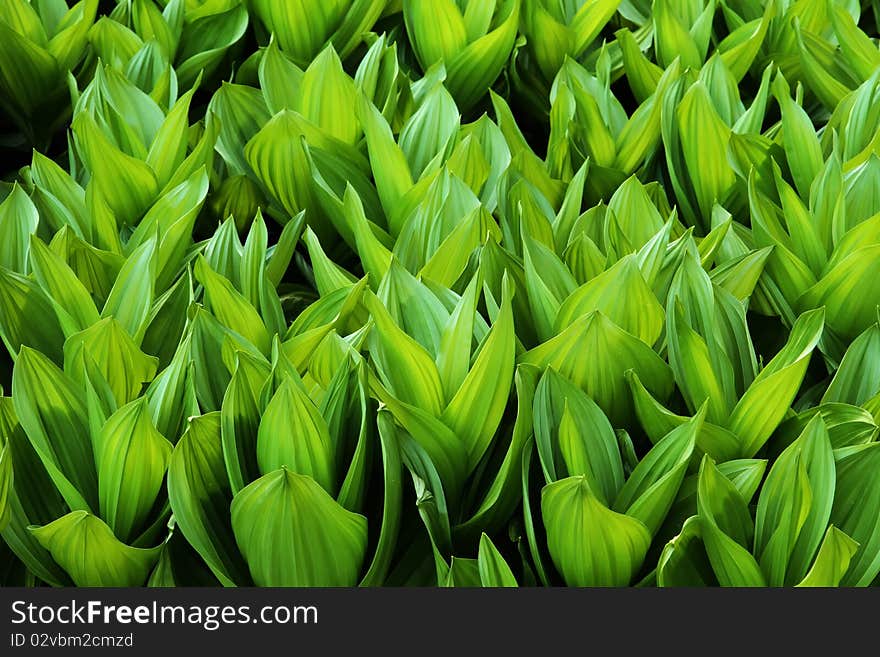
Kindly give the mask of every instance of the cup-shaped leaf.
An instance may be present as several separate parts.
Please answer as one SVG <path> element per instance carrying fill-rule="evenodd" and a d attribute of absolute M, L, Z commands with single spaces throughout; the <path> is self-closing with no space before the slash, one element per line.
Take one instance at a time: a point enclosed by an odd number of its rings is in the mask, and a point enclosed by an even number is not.
<path fill-rule="evenodd" d="M 234 497 L 231 507 L 232 526 L 239 546 L 247 562 L 255 583 L 262 586 L 352 586 L 357 583 L 367 546 L 367 521 L 365 517 L 345 510 L 312 478 L 283 468 L 269 473 L 247 486 Z"/>
<path fill-rule="evenodd" d="M 126 587 L 143 586 L 159 556 L 160 547 L 146 549 L 132 547 L 119 541 L 108 526 L 99 518 L 83 510 L 76 510 L 44 526 L 31 528 L 41 545 L 51 553 L 54 560 L 66 570 L 75 584 L 82 587 Z"/>
<path fill-rule="evenodd" d="M 119 539 L 123 541 L 133 540 L 154 506 L 163 484 L 172 446 L 153 426 L 146 398 L 143 397 L 122 407 L 108 419 L 95 440 L 95 459 L 98 471 L 101 516 Z"/>
<path fill-rule="evenodd" d="M 585 476 L 574 476 L 549 484 L 542 489 L 541 506 L 549 549 L 555 565 L 569 586 L 624 586 L 629 584 L 642 565 L 651 541 L 651 534 L 642 522 L 632 517 L 614 512 L 601 503 L 593 493 Z"/>

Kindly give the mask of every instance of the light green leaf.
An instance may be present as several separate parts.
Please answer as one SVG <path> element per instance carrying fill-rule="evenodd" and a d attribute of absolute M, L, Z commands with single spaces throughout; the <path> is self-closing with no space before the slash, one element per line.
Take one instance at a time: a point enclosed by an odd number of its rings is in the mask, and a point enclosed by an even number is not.
<path fill-rule="evenodd" d="M 159 556 L 160 546 L 148 549 L 131 547 L 119 541 L 108 526 L 100 519 L 83 510 L 75 510 L 45 526 L 30 528 L 42 546 L 48 550 L 57 563 L 66 570 L 75 584 L 81 587 L 128 587 L 143 586 Z"/>
<path fill-rule="evenodd" d="M 811 569 L 797 585 L 799 587 L 837 587 L 848 570 L 852 558 L 859 548 L 859 544 L 834 526 L 830 524 L 823 540 Z"/>
<path fill-rule="evenodd" d="M 627 586 L 641 566 L 651 542 L 650 533 L 643 523 L 631 517 L 614 512 L 602 504 L 591 491 L 586 476 L 574 476 L 549 484 L 542 489 L 541 508 L 547 535 L 547 542 L 554 563 L 569 586 Z"/>
<path fill-rule="evenodd" d="M 512 292 L 508 292 L 503 300 L 499 313 L 489 333 L 477 352 L 473 365 L 459 388 L 442 413 L 441 418 L 457 435 L 464 443 L 468 452 L 468 471 L 475 467 L 491 444 L 506 407 L 513 376 L 515 355 L 515 337 L 511 300 Z"/>
<path fill-rule="evenodd" d="M 152 423 L 146 398 L 142 398 L 122 407 L 110 417 L 95 440 L 95 456 L 98 472 L 101 515 L 117 537 L 123 541 L 129 541 L 135 538 L 155 505 L 162 486 L 173 445 L 158 433 Z"/>
<path fill-rule="evenodd" d="M 784 416 L 799 389 L 813 350 L 818 343 L 824 329 L 824 311 L 820 309 L 805 313 L 799 317 L 792 329 L 787 343 L 757 376 L 735 407 L 728 422 L 728 428 L 739 436 L 742 446 L 742 456 L 751 457 L 761 448 Z"/>
<path fill-rule="evenodd" d="M 487 535 L 482 533 L 479 544 L 479 551 L 477 563 L 481 583 L 483 587 L 518 587 L 517 582 L 508 564 Z"/>
<path fill-rule="evenodd" d="M 367 521 L 365 517 L 345 510 L 319 485 L 309 476 L 298 474 L 283 468 L 262 476 L 236 495 L 231 504 L 232 524 L 238 544 L 248 564 L 255 583 L 260 586 L 352 586 L 357 583 L 367 547 Z M 270 551 L 265 546 L 274 546 Z"/>

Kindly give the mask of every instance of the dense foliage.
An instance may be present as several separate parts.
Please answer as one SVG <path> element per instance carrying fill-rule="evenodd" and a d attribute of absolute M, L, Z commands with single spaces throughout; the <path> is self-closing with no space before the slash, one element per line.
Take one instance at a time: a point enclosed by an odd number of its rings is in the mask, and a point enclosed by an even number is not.
<path fill-rule="evenodd" d="M 1 0 L 0 16 L 0 331 L 0 581 L 8 585 L 274 585 L 867 586 L 880 573 L 880 56 L 876 0 L 103 0 Z"/>

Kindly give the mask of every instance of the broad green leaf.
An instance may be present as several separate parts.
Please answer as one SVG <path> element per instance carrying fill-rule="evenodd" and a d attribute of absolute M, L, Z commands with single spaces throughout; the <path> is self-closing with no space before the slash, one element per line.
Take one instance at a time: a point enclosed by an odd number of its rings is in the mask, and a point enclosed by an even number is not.
<path fill-rule="evenodd" d="M 647 285 L 638 267 L 636 256 L 627 256 L 603 273 L 597 276 L 576 290 L 561 304 L 555 323 L 556 332 L 560 332 L 585 315 L 597 310 L 618 326 L 648 345 L 653 345 L 663 330 L 664 312 L 651 289 Z"/>
<path fill-rule="evenodd" d="M 491 87 L 500 74 L 510 55 L 517 33 L 521 4 L 520 0 L 508 0 L 497 5 L 497 16 L 494 20 L 495 28 L 473 41 L 475 35 L 469 34 L 470 43 L 451 59 L 447 68 L 448 74 L 446 83 L 461 109 L 469 109 L 485 94 L 485 90 Z M 471 2 L 465 12 L 466 28 L 472 24 L 469 20 L 483 3 Z M 491 13 L 491 4 L 482 10 L 484 15 Z"/>
<path fill-rule="evenodd" d="M 845 353 L 835 374 L 822 397 L 822 402 L 842 402 L 857 405 L 862 404 L 877 393 L 880 389 L 880 338 L 880 325 L 875 323 L 867 329 L 852 342 Z"/>
<path fill-rule="evenodd" d="M 551 367 L 580 387 L 608 414 L 613 423 L 623 423 L 631 414 L 631 401 L 624 374 L 629 369 L 635 370 L 648 390 L 658 398 L 665 399 L 672 390 L 672 375 L 666 363 L 646 344 L 619 327 L 598 310 L 581 317 L 557 336 L 520 356 L 519 362 L 532 364 L 542 368 Z"/>
<path fill-rule="evenodd" d="M 641 521 L 613 511 L 604 506 L 592 492 L 585 476 L 574 476 L 547 485 L 542 490 L 541 505 L 548 545 L 554 563 L 568 586 L 627 586 L 641 566 L 651 542 L 650 532 Z"/>
<path fill-rule="evenodd" d="M 14 483 L 14 475 L 11 450 L 8 445 L 4 445 L 0 451 L 0 533 L 9 525 L 12 514 L 11 502 L 10 498 L 12 494 Z"/>
<path fill-rule="evenodd" d="M 333 46 L 325 47 L 311 63 L 302 77 L 300 91 L 300 111 L 307 118 L 336 138 L 346 143 L 355 144 L 361 133 L 359 122 L 352 109 L 356 98 L 356 91 L 354 82 L 344 71 L 340 60 Z"/>
<path fill-rule="evenodd" d="M 64 334 L 49 298 L 32 279 L 0 267 L 0 327 L 0 336 L 10 355 L 15 357 L 24 346 L 35 348 L 56 362 L 61 363 Z"/>
<path fill-rule="evenodd" d="M 148 549 L 131 547 L 119 541 L 108 526 L 99 518 L 83 510 L 76 510 L 44 526 L 30 528 L 41 545 L 47 549 L 58 564 L 66 570 L 75 584 L 81 587 L 125 587 L 142 586 L 159 557 L 160 546 Z"/>
<path fill-rule="evenodd" d="M 777 460 L 773 467 L 781 466 L 781 462 L 792 451 L 798 450 L 800 460 L 804 464 L 811 495 L 811 503 L 796 542 L 793 547 L 787 570 L 785 585 L 791 585 L 801 580 L 806 574 L 828 524 L 834 498 L 836 474 L 832 449 L 833 444 L 821 416 L 816 416 L 805 428 L 801 435 Z"/>
<path fill-rule="evenodd" d="M 708 218 L 715 202 L 723 204 L 736 178 L 725 156 L 731 129 L 725 125 L 714 108 L 706 86 L 701 82 L 697 82 L 684 95 L 676 112 L 680 134 L 682 151 L 686 162 L 696 198 L 704 218 Z"/>
<path fill-rule="evenodd" d="M 366 574 L 360 582 L 360 586 L 380 585 L 384 582 L 389 570 L 400 528 L 402 495 L 402 478 L 403 470 L 399 446 L 390 413 L 379 411 L 377 418 L 379 439 L 381 444 L 383 471 L 383 501 L 382 524 L 374 555 Z"/>
<path fill-rule="evenodd" d="M 414 177 L 420 177 L 437 154 L 443 152 L 458 129 L 460 116 L 454 101 L 450 94 L 442 85 L 438 84 L 427 93 L 419 108 L 410 118 L 401 131 L 399 139 L 400 149 L 404 154 Z"/>
<path fill-rule="evenodd" d="M 33 237 L 30 244 L 30 261 L 36 279 L 53 303 L 59 321 L 67 336 L 87 328 L 99 320 L 99 315 L 94 302 L 88 291 L 65 261 L 37 238 Z"/>
<path fill-rule="evenodd" d="M 154 506 L 161 490 L 172 448 L 171 444 L 153 427 L 146 398 L 143 397 L 122 407 L 110 417 L 95 440 L 95 459 L 98 472 L 101 515 L 116 536 L 124 541 L 129 541 L 136 537 Z"/>
<path fill-rule="evenodd" d="M 517 368 L 514 376 L 517 400 L 517 412 L 508 448 L 496 474 L 472 517 L 456 529 L 460 532 L 475 532 L 483 528 L 495 529 L 505 523 L 519 501 L 522 458 L 524 448 L 533 431 L 532 408 L 538 373 L 535 369 L 527 366 L 522 366 Z"/>
<path fill-rule="evenodd" d="M 80 111 L 73 122 L 72 127 L 78 152 L 92 174 L 92 184 L 96 186 L 97 192 L 116 216 L 119 223 L 135 223 L 153 200 L 160 188 L 155 174 L 147 164 L 124 153 L 112 144 L 89 113 Z"/>
<path fill-rule="evenodd" d="M 363 516 L 347 511 L 334 501 L 327 492 L 310 477 L 282 468 L 265 475 L 239 492 L 231 503 L 231 516 L 237 542 L 247 562 L 255 583 L 260 586 L 352 586 L 357 583 L 367 547 L 367 520 Z M 265 546 L 274 546 L 270 551 Z"/>
<path fill-rule="evenodd" d="M 89 365 L 93 363 L 109 387 L 118 406 L 122 406 L 132 401 L 140 395 L 144 386 L 152 381 L 157 371 L 158 360 L 154 357 L 144 354 L 137 346 L 119 323 L 114 318 L 110 317 L 99 321 L 89 328 L 68 338 L 64 348 L 65 358 L 64 369 L 67 374 L 83 382 Z"/>
<path fill-rule="evenodd" d="M 334 469 L 334 453 L 326 423 L 315 405 L 298 384 L 287 378 L 280 385 L 266 408 L 260 422 L 256 445 L 257 459 L 261 472 L 266 474 L 284 467 L 297 474 L 309 476 L 332 495 L 336 493 L 337 479 Z"/>
<path fill-rule="evenodd" d="M 468 40 L 467 31 L 461 11 L 454 0 L 440 0 L 430 5 L 416 0 L 404 0 L 403 5 L 403 13 L 408 34 L 423 69 L 427 70 L 430 66 L 441 60 L 451 61 L 458 52 L 464 48 Z"/>
<path fill-rule="evenodd" d="M 157 243 L 155 239 L 151 238 L 132 252 L 122 266 L 102 310 L 102 317 L 113 317 L 129 334 L 136 344 L 140 344 L 147 326 L 150 310 L 154 297 L 156 270 L 156 255 Z"/>
<path fill-rule="evenodd" d="M 812 506 L 812 491 L 799 445 L 793 445 L 776 460 L 761 490 L 756 513 L 755 552 L 770 586 L 782 586 L 791 554 Z"/>
<path fill-rule="evenodd" d="M 798 190 L 802 196 L 808 195 L 813 181 L 823 166 L 824 160 L 816 132 L 807 112 L 791 98 L 788 86 L 783 77 L 777 77 L 774 87 L 775 96 L 780 106 L 782 118 L 783 142 L 788 163 Z"/>
<path fill-rule="evenodd" d="M 806 309 L 824 306 L 828 325 L 833 330 L 844 339 L 853 339 L 868 328 L 876 321 L 876 308 L 879 300 L 871 293 L 870 281 L 874 280 L 877 275 L 877 256 L 880 251 L 880 247 L 872 245 L 859 248 L 838 262 L 814 285 L 805 291 L 797 303 L 798 307 Z"/>
<path fill-rule="evenodd" d="M 714 463 L 707 456 L 701 464 L 698 491 L 698 506 L 703 539 L 712 568 L 721 586 L 753 587 L 765 585 L 765 579 L 757 562 L 744 545 L 748 544 L 752 528 L 751 519 L 742 497 L 729 481 L 718 470 Z"/>
<path fill-rule="evenodd" d="M 702 526 L 700 517 L 695 515 L 688 518 L 683 524 L 680 531 L 663 549 L 659 558 L 657 569 L 657 582 L 660 587 L 695 586 L 712 586 L 718 584 L 702 538 Z"/>
<path fill-rule="evenodd" d="M 194 270 L 196 277 L 205 287 L 207 300 L 211 311 L 223 325 L 245 338 L 261 352 L 267 355 L 270 347 L 270 337 L 263 321 L 253 306 L 237 291 L 229 280 L 214 271 L 203 257 L 199 256 Z"/>
<path fill-rule="evenodd" d="M 605 415 L 593 400 L 553 369 L 549 367 L 541 378 L 534 395 L 533 415 L 535 440 L 547 484 L 567 476 L 585 476 L 599 500 L 610 506 L 624 482 L 623 465 L 613 429 Z"/>
<path fill-rule="evenodd" d="M 224 459 L 233 493 L 236 493 L 259 476 L 256 447 L 261 413 L 258 394 L 268 375 L 268 370 L 263 362 L 244 352 L 239 352 L 233 374 L 222 401 L 221 416 L 222 439 Z"/>

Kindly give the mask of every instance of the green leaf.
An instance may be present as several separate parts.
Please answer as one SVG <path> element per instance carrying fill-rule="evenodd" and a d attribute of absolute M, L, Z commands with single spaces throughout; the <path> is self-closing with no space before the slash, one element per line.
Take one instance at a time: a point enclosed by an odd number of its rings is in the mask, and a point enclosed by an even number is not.
<path fill-rule="evenodd" d="M 534 395 L 534 434 L 546 481 L 550 483 L 566 476 L 585 476 L 590 481 L 592 490 L 599 500 L 608 505 L 617 495 L 624 481 L 623 466 L 612 426 L 596 403 L 569 381 L 549 367 L 541 378 Z"/>
<path fill-rule="evenodd" d="M 0 231 L 5 236 L 0 248 L 0 265 L 20 274 L 28 274 L 28 255 L 31 236 L 37 229 L 39 222 L 38 211 L 31 200 L 18 184 L 13 184 L 12 192 L 0 204 Z"/>
<path fill-rule="evenodd" d="M 98 472 L 101 515 L 116 536 L 124 541 L 129 541 L 136 537 L 157 501 L 165 477 L 165 473 L 172 450 L 172 445 L 158 433 L 152 423 L 146 398 L 143 397 L 122 407 L 107 420 L 95 441 L 95 456 Z"/>
<path fill-rule="evenodd" d="M 755 551 L 770 586 L 782 586 L 790 557 L 812 504 L 812 492 L 804 461 L 798 445 L 783 453 L 774 464 L 761 490 L 756 513 Z"/>
<path fill-rule="evenodd" d="M 187 430 L 176 445 L 169 462 L 167 479 L 168 496 L 176 522 L 184 536 L 224 586 L 247 585 L 249 581 L 246 566 L 237 547 L 230 522 L 229 507 L 233 498 L 224 464 L 221 440 L 220 413 L 211 413 L 199 417 L 191 418 Z"/>
<path fill-rule="evenodd" d="M 877 275 L 880 249 L 878 245 L 863 246 L 859 245 L 853 252 L 834 264 L 817 283 L 805 291 L 797 301 L 797 306 L 803 308 L 817 308 L 824 305 L 828 324 L 842 339 L 853 339 L 865 330 L 876 321 L 876 308 L 879 301 L 871 291 L 870 283 Z M 844 304 L 844 298 L 850 299 Z"/>
<path fill-rule="evenodd" d="M 376 296 L 368 292 L 364 297 L 363 301 L 375 324 L 370 336 L 370 351 L 375 359 L 378 372 L 389 391 L 402 401 L 414 405 L 439 417 L 444 406 L 442 386 L 437 368 L 433 360 L 424 348 L 402 330 L 394 321 L 386 308 Z"/>
<path fill-rule="evenodd" d="M 487 535 L 483 533 L 480 538 L 477 564 L 481 583 L 483 587 L 518 587 L 517 582 L 508 564 Z"/>
<path fill-rule="evenodd" d="M 326 423 L 315 405 L 300 386 L 287 377 L 278 388 L 265 410 L 259 426 L 256 448 L 260 470 L 265 474 L 284 467 L 297 474 L 309 476 L 331 494 L 335 494 L 337 483 L 334 468 L 334 453 Z"/>
<path fill-rule="evenodd" d="M 598 310 L 581 317 L 557 336 L 520 356 L 519 362 L 532 364 L 542 368 L 552 367 L 590 395 L 614 423 L 624 423 L 631 415 L 631 400 L 623 373 L 632 368 L 656 397 L 666 399 L 672 390 L 672 375 L 666 363 L 643 342 L 619 327 Z M 583 345 L 591 345 L 588 350 Z"/>
<path fill-rule="evenodd" d="M 658 561 L 657 572 L 657 584 L 661 587 L 687 586 L 691 587 L 716 585 L 717 581 L 707 554 L 702 537 L 702 524 L 699 516 L 691 516 L 683 524 L 679 533 L 665 545 Z"/>
<path fill-rule="evenodd" d="M 42 546 L 50 552 L 54 560 L 66 570 L 75 584 L 81 587 L 126 587 L 143 586 L 159 556 L 160 546 L 148 549 L 131 547 L 119 541 L 108 526 L 100 519 L 83 510 L 76 510 L 44 526 L 30 528 Z"/>
<path fill-rule="evenodd" d="M 157 371 L 158 359 L 143 353 L 116 320 L 111 317 L 98 322 L 86 330 L 69 337 L 65 344 L 65 372 L 81 381 L 85 380 L 89 366 L 93 364 L 106 382 L 118 406 L 122 406 L 138 397 L 144 387 L 152 381 Z"/>
<path fill-rule="evenodd" d="M 707 456 L 701 464 L 698 488 L 698 506 L 704 544 L 713 570 L 721 586 L 752 587 L 766 585 L 759 564 L 743 544 L 750 541 L 751 519 L 742 497 L 729 480 L 720 473 L 712 461 Z"/>
<path fill-rule="evenodd" d="M 11 502 L 10 498 L 14 493 L 14 475 L 11 450 L 7 443 L 0 450 L 0 532 L 6 529 L 10 521 L 12 514 Z"/>
<path fill-rule="evenodd" d="M 410 118 L 400 132 L 399 145 L 405 156 L 414 177 L 421 177 L 427 166 L 435 156 L 445 150 L 458 129 L 460 116 L 452 96 L 441 84 L 436 84 L 426 94 L 419 108 Z"/>
<path fill-rule="evenodd" d="M 643 562 L 651 541 L 651 534 L 641 521 L 612 511 L 602 504 L 592 492 L 586 477 L 575 475 L 547 485 L 542 490 L 541 507 L 547 534 L 547 543 L 555 565 L 569 586 L 624 586 L 629 584 Z"/>
<path fill-rule="evenodd" d="M 813 350 L 818 343 L 823 331 L 825 312 L 820 309 L 802 314 L 793 326 L 787 343 L 757 376 L 735 407 L 728 422 L 728 428 L 739 436 L 742 446 L 742 456 L 751 457 L 761 448 L 784 416 L 799 389 Z"/>
<path fill-rule="evenodd" d="M 13 368 L 13 398 L 16 414 L 30 441 L 52 480 L 72 510 L 90 511 L 98 508 L 98 481 L 92 450 L 85 405 L 81 391 L 72 380 L 45 356 L 29 348 L 23 348 Z"/>
<path fill-rule="evenodd" d="M 35 278 L 53 303 L 58 319 L 67 337 L 90 326 L 99 320 L 99 315 L 94 302 L 86 288 L 66 262 L 36 237 L 32 237 L 30 244 L 30 258 Z"/>
<path fill-rule="evenodd" d="M 154 288 L 156 273 L 156 240 L 151 238 L 132 252 L 125 261 L 103 307 L 102 317 L 113 317 L 129 334 L 136 344 L 140 344 L 147 326 L 151 307 L 154 297 Z"/>
<path fill-rule="evenodd" d="M 462 533 L 475 533 L 482 528 L 495 529 L 507 521 L 519 501 L 521 475 L 520 470 L 523 459 L 523 450 L 533 431 L 532 406 L 538 375 L 537 370 L 528 366 L 519 366 L 514 374 L 517 402 L 517 411 L 509 446 L 495 476 L 485 493 L 477 509 L 469 519 L 456 529 Z"/>
<path fill-rule="evenodd" d="M 237 291 L 229 280 L 213 270 L 203 256 L 199 256 L 194 270 L 196 277 L 205 287 L 207 301 L 211 311 L 223 325 L 242 336 L 262 353 L 267 354 L 270 348 L 270 337 L 265 325 L 254 307 Z"/>
<path fill-rule="evenodd" d="M 637 465 L 616 497 L 612 508 L 642 521 L 652 534 L 656 534 L 673 503 L 683 480 L 694 449 L 697 435 L 701 428 L 705 417 L 705 406 L 695 416 L 686 423 L 674 429 L 651 449 Z"/>
<path fill-rule="evenodd" d="M 730 189 L 735 181 L 735 175 L 726 158 L 727 145 L 731 132 L 729 127 L 725 125 L 714 108 L 707 87 L 701 82 L 696 82 L 684 95 L 676 112 L 680 133 L 682 151 L 686 162 L 696 198 L 704 218 L 708 218 L 715 203 L 724 204 Z"/>
<path fill-rule="evenodd" d="M 310 477 L 283 468 L 267 474 L 249 485 L 236 495 L 231 504 L 232 524 L 238 544 L 247 562 L 255 583 L 260 586 L 352 586 L 357 583 L 367 546 L 367 520 L 363 516 L 347 511 L 334 501 L 327 492 Z"/>
<path fill-rule="evenodd" d="M 880 324 L 875 323 L 858 336 L 848 347 L 831 381 L 822 397 L 822 403 L 839 402 L 860 405 L 880 391 Z"/>
<path fill-rule="evenodd" d="M 801 580 L 806 574 L 828 524 L 833 504 L 836 474 L 830 436 L 821 417 L 817 415 L 806 427 L 797 441 L 790 446 L 778 457 L 774 467 L 782 467 L 783 456 L 790 458 L 789 453 L 793 451 L 799 451 L 801 461 L 804 465 L 811 495 L 811 503 L 796 542 L 793 546 L 786 575 L 786 585 L 791 585 Z M 768 487 L 765 481 L 764 488 Z"/>
<path fill-rule="evenodd" d="M 849 568 L 841 581 L 842 586 L 867 586 L 874 580 L 880 570 L 880 489 L 880 443 L 873 443 L 857 447 L 836 461 L 837 480 L 830 522 L 858 543 L 860 547 L 851 560 Z"/>
<path fill-rule="evenodd" d="M 430 6 L 416 0 L 403 0 L 403 13 L 408 34 L 416 54 L 423 69 L 426 70 L 438 61 L 445 60 L 449 63 L 457 53 L 464 48 L 468 40 L 466 28 L 462 14 L 454 0 L 440 0 Z"/>
<path fill-rule="evenodd" d="M 469 34 L 470 43 L 448 60 L 446 83 L 461 109 L 470 109 L 485 93 L 499 76 L 510 55 L 517 33 L 521 4 L 519 0 L 501 3 L 494 24 L 498 26 L 474 40 L 474 35 Z M 468 10 L 479 7 L 482 3 L 468 3 Z M 466 11 L 464 17 L 466 21 L 477 11 Z M 491 4 L 483 11 L 488 15 L 491 11 Z M 437 28 L 433 26 L 428 31 L 433 31 Z"/>
<path fill-rule="evenodd" d="M 15 357 L 24 346 L 33 347 L 57 362 L 61 363 L 64 335 L 50 300 L 37 284 L 31 279 L 1 267 L 0 269 L 0 336 L 10 355 Z"/>
<path fill-rule="evenodd" d="M 376 183 L 377 192 L 386 216 L 389 218 L 389 229 L 398 234 L 402 226 L 391 222 L 402 198 L 413 186 L 413 178 L 407 158 L 400 146 L 395 142 L 391 128 L 378 109 L 359 93 L 356 105 L 357 115 L 362 125 L 368 150 L 369 157 Z"/>
<path fill-rule="evenodd" d="M 858 543 L 834 526 L 830 524 L 822 542 L 815 560 L 810 570 L 806 575 L 796 586 L 801 587 L 838 587 L 848 569 L 852 559 L 859 547 Z"/>
<path fill-rule="evenodd" d="M 382 453 L 383 475 L 383 502 L 382 523 L 378 541 L 372 561 L 359 586 L 378 586 L 385 582 L 396 546 L 401 521 L 402 501 L 402 475 L 403 471 L 400 450 L 390 413 L 380 411 L 377 416 L 378 430 Z"/>
<path fill-rule="evenodd" d="M 95 185 L 98 195 L 105 201 L 120 223 L 135 223 L 153 200 L 159 190 L 158 181 L 153 171 L 147 164 L 124 153 L 112 144 L 88 112 L 79 112 L 73 122 L 72 128 L 78 152 L 93 176 L 91 185 Z"/>
<path fill-rule="evenodd" d="M 647 285 L 638 267 L 635 255 L 625 257 L 605 272 L 597 276 L 575 291 L 561 304 L 554 327 L 559 332 L 572 325 L 577 319 L 597 310 L 618 326 L 648 345 L 653 345 L 663 330 L 664 312 L 651 289 Z"/>
<path fill-rule="evenodd" d="M 821 147 L 814 127 L 807 112 L 791 98 L 788 86 L 783 77 L 777 77 L 774 87 L 774 94 L 779 104 L 782 116 L 783 143 L 786 151 L 786 157 L 799 193 L 803 196 L 809 195 L 811 185 L 824 163 Z"/>
<path fill-rule="evenodd" d="M 468 454 L 468 470 L 472 470 L 490 446 L 506 407 L 513 376 L 515 355 L 515 337 L 511 300 L 512 291 L 505 295 L 498 315 L 489 333 L 477 352 L 473 365 L 459 388 L 442 413 L 441 418 L 465 444 Z"/>
<path fill-rule="evenodd" d="M 354 82 L 344 71 L 340 60 L 332 45 L 323 49 L 307 68 L 301 80 L 299 109 L 303 115 L 335 138 L 346 143 L 355 144 L 362 132 L 356 114 L 352 111 L 356 98 L 356 91 Z"/>

